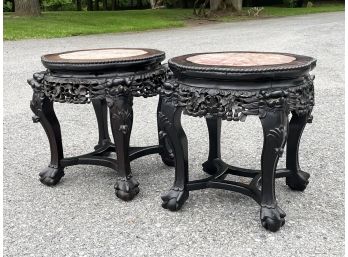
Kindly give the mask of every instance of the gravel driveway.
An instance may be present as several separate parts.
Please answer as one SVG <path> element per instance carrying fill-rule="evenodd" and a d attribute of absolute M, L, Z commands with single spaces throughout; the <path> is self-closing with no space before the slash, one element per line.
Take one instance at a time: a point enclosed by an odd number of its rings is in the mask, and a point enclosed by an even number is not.
<path fill-rule="evenodd" d="M 156 256 L 235 256 L 239 257 L 262 256 L 344 256 L 344 12 L 259 20 L 137 33 L 97 35 L 45 40 L 4 41 L 4 255 L 16 257 L 27 256 L 43 257 L 80 256 Z M 132 161 L 132 169 L 140 185 L 141 193 L 131 202 L 122 202 L 115 197 L 113 186 L 116 176 L 111 169 L 92 166 L 77 166 L 66 168 L 66 174 L 60 184 L 52 188 L 42 185 L 38 180 L 38 172 L 49 163 L 49 150 L 47 138 L 41 125 L 32 123 L 29 105 L 32 90 L 25 82 L 36 71 L 43 70 L 39 57 L 46 53 L 78 49 L 101 47 L 150 47 L 164 50 L 168 57 L 194 52 L 232 50 L 281 51 L 312 56 L 319 60 L 315 71 L 316 103 L 313 122 L 305 129 L 301 146 L 301 167 L 311 174 L 310 183 L 305 192 L 293 192 L 285 184 L 284 178 L 277 180 L 276 187 L 279 205 L 287 214 L 285 226 L 275 234 L 262 229 L 259 219 L 259 206 L 250 198 L 236 193 L 213 189 L 192 192 L 182 210 L 175 213 L 162 209 L 160 195 L 172 185 L 174 169 L 164 166 L 157 154 Z M 259 168 L 262 140 L 261 125 L 257 117 L 249 117 L 245 123 L 223 122 L 222 147 L 223 158 L 231 164 L 253 168 Z M 56 111 L 61 123 L 65 156 L 81 154 L 90 150 L 97 141 L 97 129 L 92 105 L 56 104 Z M 208 137 L 204 119 L 183 116 L 183 125 L 188 135 L 191 178 L 203 178 L 200 166 L 207 156 Z M 155 113 L 158 97 L 145 99 L 137 98 L 134 105 L 135 114 L 132 141 L 133 145 L 148 145 L 156 142 L 156 117 Z M 285 166 L 283 157 L 278 166 Z"/>

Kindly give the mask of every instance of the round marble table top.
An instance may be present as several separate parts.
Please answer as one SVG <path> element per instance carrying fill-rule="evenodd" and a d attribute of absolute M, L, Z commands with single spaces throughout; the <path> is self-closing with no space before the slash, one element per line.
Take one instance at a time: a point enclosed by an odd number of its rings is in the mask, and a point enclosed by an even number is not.
<path fill-rule="evenodd" d="M 251 66 L 270 65 L 287 64 L 297 59 L 292 56 L 288 56 L 280 54 L 258 53 L 238 53 L 228 52 L 226 53 L 212 53 L 195 55 L 187 58 L 186 60 L 193 63 L 197 64 L 213 66 L 235 66 L 246 67 Z"/>
<path fill-rule="evenodd" d="M 56 70 L 96 70 L 113 68 L 138 65 L 147 65 L 153 63 L 159 63 L 165 59 L 165 53 L 156 49 L 136 48 L 105 48 L 103 49 L 91 49 L 72 51 L 58 53 L 48 54 L 41 57 L 41 61 L 46 68 Z"/>
<path fill-rule="evenodd" d="M 95 50 L 86 50 L 64 53 L 56 55 L 61 59 L 76 60 L 97 60 L 114 59 L 127 58 L 134 57 L 147 54 L 147 51 L 146 51 L 139 49 L 99 49 Z"/>
<path fill-rule="evenodd" d="M 281 79 L 298 77 L 307 73 L 315 67 L 317 60 L 311 57 L 287 53 L 267 52 L 228 51 L 224 52 L 215 52 L 188 54 L 171 58 L 168 62 L 170 68 L 177 77 L 197 78 L 235 80 L 246 80 L 266 78 L 269 79 Z"/>

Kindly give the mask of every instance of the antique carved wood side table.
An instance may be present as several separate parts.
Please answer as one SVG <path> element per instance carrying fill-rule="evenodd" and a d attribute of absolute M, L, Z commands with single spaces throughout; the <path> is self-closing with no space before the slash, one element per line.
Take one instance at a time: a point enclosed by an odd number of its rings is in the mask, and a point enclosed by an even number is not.
<path fill-rule="evenodd" d="M 189 191 L 207 188 L 225 189 L 242 193 L 251 197 L 261 205 L 260 218 L 263 226 L 272 231 L 277 231 L 284 223 L 285 214 L 278 206 L 275 194 L 275 178 L 286 177 L 286 184 L 293 190 L 304 190 L 308 183 L 309 174 L 300 169 L 298 154 L 301 134 L 306 124 L 312 120 L 311 112 L 314 104 L 313 76 L 308 73 L 315 67 L 316 60 L 310 57 L 281 53 L 243 52 L 224 52 L 222 53 L 206 53 L 181 56 L 170 59 L 168 63 L 173 75 L 165 84 L 161 92 L 162 104 L 158 114 L 174 152 L 176 169 L 174 186 L 163 197 L 163 207 L 172 210 L 178 210 L 189 196 Z M 264 136 L 263 149 L 261 159 L 261 170 L 253 170 L 236 167 L 227 164 L 221 159 L 220 146 L 221 120 L 234 121 L 244 121 L 248 115 L 258 115 L 262 124 Z M 205 117 L 209 134 L 209 154 L 208 159 L 203 165 L 203 170 L 211 176 L 205 179 L 193 181 L 189 181 L 187 139 L 180 123 L 182 110 L 185 114 L 200 117 Z M 286 169 L 276 169 L 278 160 L 282 153 L 287 141 L 286 162 Z M 229 174 L 251 178 L 251 182 L 247 184 L 225 179 Z M 292 113 L 290 124 L 287 116 Z"/>
<path fill-rule="evenodd" d="M 165 150 L 165 138 L 160 136 L 158 145 L 146 147 L 129 147 L 133 118 L 133 112 L 132 107 L 133 97 L 149 97 L 157 95 L 160 87 L 166 78 L 167 69 L 161 63 L 165 57 L 165 52 L 150 49 L 112 48 L 114 49 L 97 49 L 66 52 L 46 55 L 41 58 L 43 64 L 48 70 L 33 74 L 33 79 L 27 80 L 33 90 L 33 96 L 30 106 L 35 115 L 32 121 L 41 123 L 48 137 L 51 154 L 51 160 L 49 166 L 40 173 L 40 181 L 44 184 L 51 186 L 57 184 L 64 175 L 64 167 L 80 164 L 100 165 L 108 167 L 118 171 L 120 176 L 115 185 L 116 195 L 123 200 L 131 200 L 139 192 L 138 183 L 131 175 L 130 161 L 149 154 L 159 153 L 166 165 L 173 165 L 173 154 Z M 53 108 L 53 102 L 83 104 L 92 102 L 96 114 L 99 133 L 99 141 L 93 152 L 80 156 L 64 158 L 63 151 L 60 126 Z M 107 115 L 107 106 L 109 107 L 111 127 L 115 145 L 111 142 L 108 132 Z M 116 152 L 117 161 L 107 155 L 111 152 Z M 158 124 L 159 131 L 162 131 L 161 124 Z"/>

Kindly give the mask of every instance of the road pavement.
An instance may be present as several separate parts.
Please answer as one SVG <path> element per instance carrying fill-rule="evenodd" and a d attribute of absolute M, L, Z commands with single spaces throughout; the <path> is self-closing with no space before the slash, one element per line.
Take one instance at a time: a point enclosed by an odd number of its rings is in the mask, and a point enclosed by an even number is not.
<path fill-rule="evenodd" d="M 37 257 L 88 256 L 106 257 L 111 256 L 213 256 L 217 257 L 236 256 L 240 257 L 261 256 L 344 256 L 344 12 L 218 24 L 148 32 L 81 36 L 67 38 L 13 41 L 4 41 L 4 254 L 8 257 L 33 256 Z M 252 199 L 237 193 L 213 189 L 192 192 L 182 210 L 175 213 L 162 208 L 160 195 L 171 187 L 174 169 L 166 167 L 157 154 L 138 159 L 131 164 L 133 172 L 140 184 L 141 193 L 131 202 L 122 202 L 115 197 L 113 187 L 117 175 L 111 169 L 93 166 L 74 166 L 66 169 L 66 174 L 59 185 L 52 188 L 42 185 L 38 180 L 38 172 L 49 163 L 49 145 L 41 125 L 32 123 L 29 102 L 32 92 L 26 81 L 34 72 L 44 70 L 39 58 L 42 54 L 71 50 L 103 47 L 145 47 L 165 50 L 168 58 L 194 52 L 234 50 L 269 51 L 287 52 L 312 56 L 318 59 L 315 75 L 316 105 L 313 112 L 314 121 L 306 127 L 301 144 L 300 160 L 302 169 L 311 173 L 310 183 L 304 192 L 292 192 L 285 184 L 284 178 L 276 181 L 276 191 L 279 205 L 287 214 L 285 226 L 275 234 L 262 229 L 259 219 L 259 207 Z M 261 125 L 257 117 L 248 117 L 245 123 L 235 122 L 223 122 L 222 143 L 222 155 L 225 161 L 235 165 L 252 168 L 259 168 L 262 145 L 262 134 Z M 92 105 L 56 104 L 56 113 L 61 122 L 65 156 L 81 154 L 90 151 L 97 141 L 97 129 Z M 148 98 L 136 98 L 134 105 L 134 124 L 131 141 L 132 145 L 148 145 L 156 143 L 156 109 L 158 97 Z M 204 119 L 183 116 L 183 125 L 188 137 L 190 178 L 201 178 L 205 176 L 199 167 L 207 156 L 208 138 Z M 284 156 L 280 161 L 279 166 L 284 166 Z"/>

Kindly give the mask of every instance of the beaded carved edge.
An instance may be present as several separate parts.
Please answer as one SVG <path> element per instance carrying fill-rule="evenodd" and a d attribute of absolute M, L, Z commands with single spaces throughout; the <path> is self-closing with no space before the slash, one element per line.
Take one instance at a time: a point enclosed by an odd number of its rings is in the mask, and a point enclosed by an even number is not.
<path fill-rule="evenodd" d="M 176 68 L 194 71 L 209 72 L 213 72 L 236 73 L 257 73 L 266 72 L 285 71 L 289 71 L 302 69 L 309 68 L 313 69 L 315 67 L 317 60 L 313 58 L 305 56 L 290 55 L 288 56 L 296 57 L 296 60 L 301 57 L 306 58 L 311 58 L 302 64 L 293 65 L 290 63 L 286 64 L 274 65 L 269 65 L 271 67 L 265 67 L 268 65 L 263 65 L 262 67 L 258 68 L 255 66 L 251 66 L 247 68 L 237 68 L 238 66 L 222 68 L 222 67 L 207 66 L 207 67 L 202 66 L 198 66 L 194 64 L 190 65 L 182 64 L 175 62 L 174 59 L 182 57 L 186 59 L 195 55 L 188 55 L 176 57 L 168 60 L 169 68 Z M 273 53 L 276 54 L 287 54 L 285 53 Z M 241 52 L 235 52 L 238 53 L 243 53 Z M 202 54 L 204 53 L 199 53 Z"/>
<path fill-rule="evenodd" d="M 139 57 L 132 57 L 132 59 L 123 59 L 121 58 L 116 60 L 94 61 L 76 62 L 72 62 L 61 60 L 55 60 L 47 59 L 45 54 L 41 57 L 41 61 L 44 63 L 51 64 L 65 64 L 75 66 L 86 66 L 90 65 L 107 64 L 115 64 L 130 63 L 134 62 L 135 63 L 145 61 L 155 60 L 157 59 L 164 60 L 165 56 L 165 52 L 159 52 L 157 53 L 152 53 L 151 56 Z M 63 53 L 58 53 L 61 54 Z"/>

